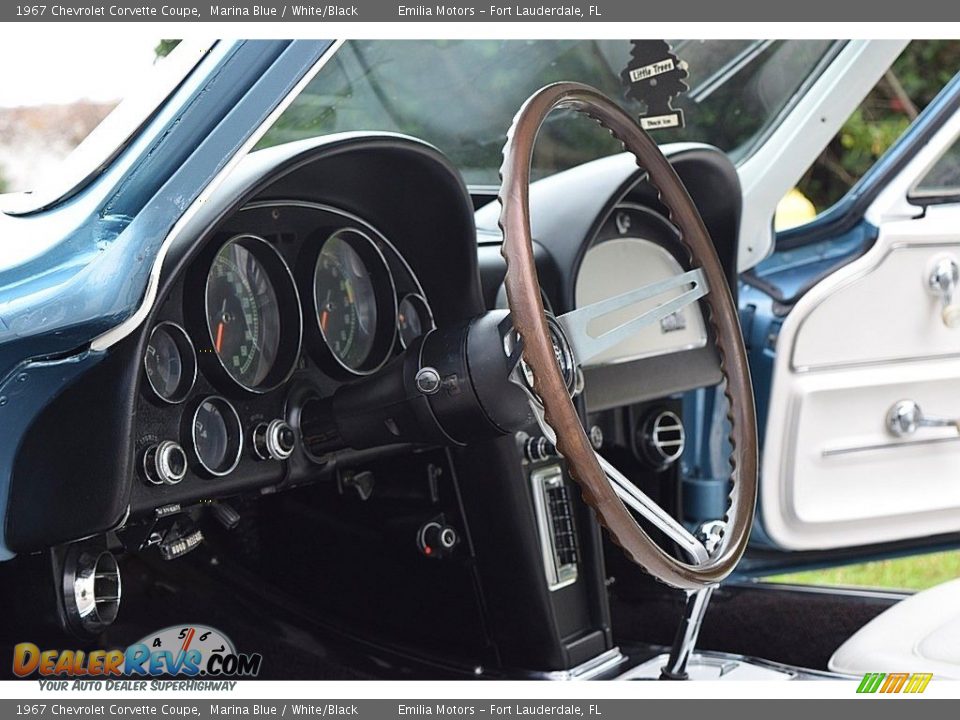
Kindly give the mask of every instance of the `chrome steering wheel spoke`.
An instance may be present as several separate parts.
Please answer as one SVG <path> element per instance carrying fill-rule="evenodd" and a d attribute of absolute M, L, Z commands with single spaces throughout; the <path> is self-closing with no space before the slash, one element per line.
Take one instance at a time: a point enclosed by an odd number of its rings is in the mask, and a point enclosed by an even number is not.
<path fill-rule="evenodd" d="M 557 319 L 571 346 L 578 363 L 583 364 L 617 345 L 634 334 L 643 327 L 658 322 L 698 300 L 709 292 L 705 274 L 698 268 L 679 275 L 600 301 L 561 315 Z M 597 333 L 590 330 L 592 323 L 620 310 L 688 285 L 692 286 L 676 297 L 640 312 L 630 319 L 609 330 Z"/>
<path fill-rule="evenodd" d="M 693 565 L 705 564 L 711 556 L 704 544 L 641 490 L 599 453 L 595 452 L 596 457 L 614 491 L 623 502 L 672 540 L 690 559 Z M 527 386 L 518 379 L 517 384 L 524 388 L 527 393 L 532 410 L 542 433 L 550 443 L 556 445 L 556 433 L 545 420 L 543 406 Z"/>

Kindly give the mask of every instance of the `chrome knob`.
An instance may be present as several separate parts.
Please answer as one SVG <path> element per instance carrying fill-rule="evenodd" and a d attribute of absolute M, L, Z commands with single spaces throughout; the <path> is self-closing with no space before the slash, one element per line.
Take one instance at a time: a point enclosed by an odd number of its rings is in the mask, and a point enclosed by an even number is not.
<path fill-rule="evenodd" d="M 553 458 L 558 456 L 555 446 L 544 437 L 540 436 L 528 438 L 524 446 L 524 452 L 526 459 L 530 462 L 539 462 Z"/>
<path fill-rule="evenodd" d="M 906 437 L 915 433 L 919 427 L 955 427 L 960 433 L 960 420 L 925 416 L 920 407 L 915 401 L 907 399 L 896 402 L 888 411 L 886 418 L 886 427 L 891 434 L 897 437 Z"/>
<path fill-rule="evenodd" d="M 930 291 L 941 299 L 942 305 L 941 317 L 945 325 L 950 328 L 960 327 L 960 304 L 956 304 L 954 300 L 960 280 L 960 265 L 951 257 L 942 257 L 933 264 L 928 277 L 928 287 Z"/>
<path fill-rule="evenodd" d="M 165 484 L 177 484 L 185 477 L 187 466 L 187 458 L 183 449 L 177 442 L 166 440 L 149 447 L 143 455 L 143 467 L 145 478 L 152 484 L 158 485 Z"/>
<path fill-rule="evenodd" d="M 279 418 L 267 423 L 260 423 L 253 431 L 253 448 L 257 457 L 263 460 L 286 460 L 292 455 L 296 444 L 296 436 L 289 424 Z"/>

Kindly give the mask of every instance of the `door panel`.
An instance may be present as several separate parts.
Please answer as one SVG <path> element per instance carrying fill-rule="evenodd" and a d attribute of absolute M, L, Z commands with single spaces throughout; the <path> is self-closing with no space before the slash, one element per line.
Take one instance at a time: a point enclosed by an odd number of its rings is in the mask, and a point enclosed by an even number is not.
<path fill-rule="evenodd" d="M 901 438 L 887 430 L 886 413 L 898 400 L 913 399 L 930 416 L 960 417 L 960 328 L 947 328 L 941 317 L 942 302 L 927 289 L 930 266 L 945 254 L 960 261 L 960 210 L 944 207 L 921 219 L 884 223 L 874 246 L 866 254 L 820 282 L 801 299 L 786 318 L 778 337 L 762 467 L 761 514 L 766 535 L 783 550 L 810 550 L 882 543 L 960 530 L 960 434 L 955 427 L 922 427 Z"/>

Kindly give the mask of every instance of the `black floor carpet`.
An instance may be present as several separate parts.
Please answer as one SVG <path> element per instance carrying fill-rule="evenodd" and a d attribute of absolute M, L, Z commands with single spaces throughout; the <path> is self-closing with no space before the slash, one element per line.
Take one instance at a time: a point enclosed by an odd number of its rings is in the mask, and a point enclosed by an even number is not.
<path fill-rule="evenodd" d="M 752 656 L 812 669 L 826 670 L 829 657 L 852 634 L 888 607 L 893 600 L 862 595 L 855 596 L 758 586 L 732 586 L 722 588 L 715 592 L 702 627 L 698 647 Z M 618 642 L 637 641 L 667 646 L 671 644 L 681 614 L 682 595 L 678 592 L 666 597 L 627 597 L 615 591 L 610 598 L 615 638 Z"/>

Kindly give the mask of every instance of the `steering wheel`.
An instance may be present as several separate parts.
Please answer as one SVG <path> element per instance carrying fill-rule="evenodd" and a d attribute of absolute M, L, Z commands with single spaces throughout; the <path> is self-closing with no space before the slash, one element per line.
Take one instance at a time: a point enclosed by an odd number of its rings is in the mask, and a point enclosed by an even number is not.
<path fill-rule="evenodd" d="M 556 83 L 538 90 L 521 107 L 507 136 L 501 173 L 501 205 L 502 253 L 507 263 L 505 285 L 513 326 L 520 339 L 530 394 L 541 428 L 567 462 L 570 473 L 612 539 L 630 559 L 664 583 L 690 591 L 713 586 L 729 575 L 745 551 L 754 514 L 757 490 L 757 430 L 751 382 L 737 311 L 715 248 L 695 206 L 678 175 L 646 132 L 622 109 L 596 89 L 578 83 Z M 721 535 L 706 544 L 656 504 L 593 449 L 572 400 L 570 374 L 560 367 L 567 356 L 578 366 L 618 343 L 641 327 L 657 321 L 702 298 L 708 309 L 708 319 L 718 351 L 728 405 L 731 453 L 731 490 Z M 559 108 L 576 110 L 598 122 L 630 151 L 656 187 L 690 255 L 692 271 L 549 319 L 543 307 L 532 245 L 529 210 L 530 165 L 537 135 L 548 114 Z M 661 295 L 674 296 L 605 333 L 591 334 L 592 321 Z M 628 506 L 677 543 L 691 561 L 685 562 L 665 552 L 636 521 Z"/>

